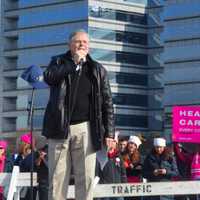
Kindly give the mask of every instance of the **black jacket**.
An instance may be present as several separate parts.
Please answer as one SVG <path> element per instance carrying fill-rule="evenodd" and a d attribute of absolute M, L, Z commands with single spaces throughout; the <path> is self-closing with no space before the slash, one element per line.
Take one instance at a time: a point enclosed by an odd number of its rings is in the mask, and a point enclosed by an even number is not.
<path fill-rule="evenodd" d="M 70 52 L 66 52 L 68 53 L 54 57 L 48 67 L 44 73 L 44 79 L 50 87 L 50 96 L 48 104 L 45 113 L 43 125 L 43 135 L 48 138 L 61 139 L 67 138 L 68 135 L 70 122 L 69 121 L 69 117 L 71 114 L 71 101 L 72 97 L 71 84 L 71 76 L 74 72 L 76 67 L 73 61 L 72 61 Z M 91 133 L 93 145 L 96 150 L 100 149 L 103 143 L 105 137 L 114 137 L 114 115 L 111 92 L 106 70 L 102 65 L 95 61 L 87 54 L 86 62 L 91 70 L 92 89 L 90 114 Z"/>
<path fill-rule="evenodd" d="M 172 180 L 173 177 L 177 177 L 178 175 L 178 171 L 177 167 L 176 162 L 173 156 L 171 156 L 166 159 L 163 155 L 159 156 L 158 156 L 152 151 L 145 159 L 143 169 L 143 174 L 144 178 L 148 178 L 146 179 L 151 182 L 159 181 L 168 181 Z M 153 172 L 154 172 L 155 169 L 166 169 L 167 173 L 165 175 L 161 175 L 155 176 Z"/>
<path fill-rule="evenodd" d="M 127 183 L 127 181 L 126 170 L 124 166 L 123 159 L 121 156 L 121 155 L 118 154 L 112 158 L 108 158 L 108 160 L 103 169 L 101 169 L 101 166 L 97 158 L 96 161 L 96 166 L 95 175 L 99 177 L 100 179 L 99 183 L 102 184 L 122 183 Z M 119 159 L 119 162 L 116 162 L 116 159 Z"/>

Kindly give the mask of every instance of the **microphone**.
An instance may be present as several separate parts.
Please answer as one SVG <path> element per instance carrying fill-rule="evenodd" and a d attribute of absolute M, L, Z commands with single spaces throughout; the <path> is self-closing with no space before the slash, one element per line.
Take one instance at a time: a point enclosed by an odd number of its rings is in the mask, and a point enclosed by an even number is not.
<path fill-rule="evenodd" d="M 86 57 L 82 58 L 81 58 L 76 68 L 76 71 L 80 71 L 78 70 L 82 71 L 82 69 L 83 65 L 86 60 Z"/>
<path fill-rule="evenodd" d="M 86 60 L 85 56 L 84 58 L 81 58 L 79 64 L 81 66 L 82 66 Z"/>
<path fill-rule="evenodd" d="M 33 88 L 37 89 L 41 89 L 48 88 L 48 85 L 44 82 L 43 77 L 43 71 L 40 67 L 35 65 L 30 65 L 32 66 L 27 67 L 25 71 L 21 74 L 21 78 L 23 79 L 30 84 Z"/>

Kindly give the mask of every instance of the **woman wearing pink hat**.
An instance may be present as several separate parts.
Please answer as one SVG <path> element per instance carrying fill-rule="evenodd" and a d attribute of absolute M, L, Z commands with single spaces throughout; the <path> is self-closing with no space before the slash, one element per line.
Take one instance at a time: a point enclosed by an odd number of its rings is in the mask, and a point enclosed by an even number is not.
<path fill-rule="evenodd" d="M 31 135 L 30 133 L 26 133 L 22 135 L 21 135 L 19 139 L 18 149 L 18 153 L 17 157 L 14 162 L 14 165 L 20 166 L 21 161 L 28 155 L 31 153 Z M 33 149 L 35 149 L 35 140 L 33 137 Z"/>
<path fill-rule="evenodd" d="M 22 134 L 19 138 L 18 149 L 18 153 L 17 157 L 14 162 L 14 165 L 16 165 L 20 167 L 20 171 L 23 172 L 30 172 L 30 169 L 26 170 L 27 166 L 25 164 L 28 157 L 29 156 L 31 155 L 31 134 L 29 131 L 28 133 Z M 19 199 L 27 200 L 31 199 L 31 192 L 30 188 L 25 188 L 23 194 L 24 197 Z M 35 150 L 35 139 L 36 138 L 32 137 L 32 145 L 33 153 Z M 34 186 L 33 191 L 33 200 L 37 199 L 36 198 L 36 189 Z M 32 166 L 31 164 L 32 160 L 30 159 L 29 165 Z"/>

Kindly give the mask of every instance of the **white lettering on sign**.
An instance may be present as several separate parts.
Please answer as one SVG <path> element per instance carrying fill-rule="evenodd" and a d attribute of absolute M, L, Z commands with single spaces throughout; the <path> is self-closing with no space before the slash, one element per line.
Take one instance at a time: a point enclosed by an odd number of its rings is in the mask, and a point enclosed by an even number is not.
<path fill-rule="evenodd" d="M 189 117 L 187 116 L 192 117 L 200 117 L 200 111 L 194 111 L 190 110 L 186 111 L 184 110 L 180 110 L 179 112 L 180 116 L 182 116 Z"/>
<path fill-rule="evenodd" d="M 191 120 L 181 119 L 179 122 L 180 125 L 183 126 L 187 126 L 185 125 L 190 126 L 200 126 L 200 120 Z"/>
<path fill-rule="evenodd" d="M 127 186 L 120 185 L 112 186 L 113 195 L 114 194 L 128 194 L 141 193 L 139 192 L 146 193 L 151 193 L 152 189 L 151 190 L 151 185 L 149 184 L 145 185 L 141 185 L 137 184 L 138 185 L 127 185 L 129 186 L 125 185 Z"/>

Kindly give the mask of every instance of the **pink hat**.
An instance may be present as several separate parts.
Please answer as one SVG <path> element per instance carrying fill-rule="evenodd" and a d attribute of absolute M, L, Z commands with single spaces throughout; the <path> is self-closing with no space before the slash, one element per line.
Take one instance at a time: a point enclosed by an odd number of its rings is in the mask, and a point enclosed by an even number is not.
<path fill-rule="evenodd" d="M 1 140 L 0 143 L 0 148 L 6 149 L 7 147 L 7 142 L 3 140 Z"/>
<path fill-rule="evenodd" d="M 30 132 L 25 134 L 24 134 L 20 136 L 20 140 L 25 143 L 30 144 L 31 144 L 31 133 Z"/>

